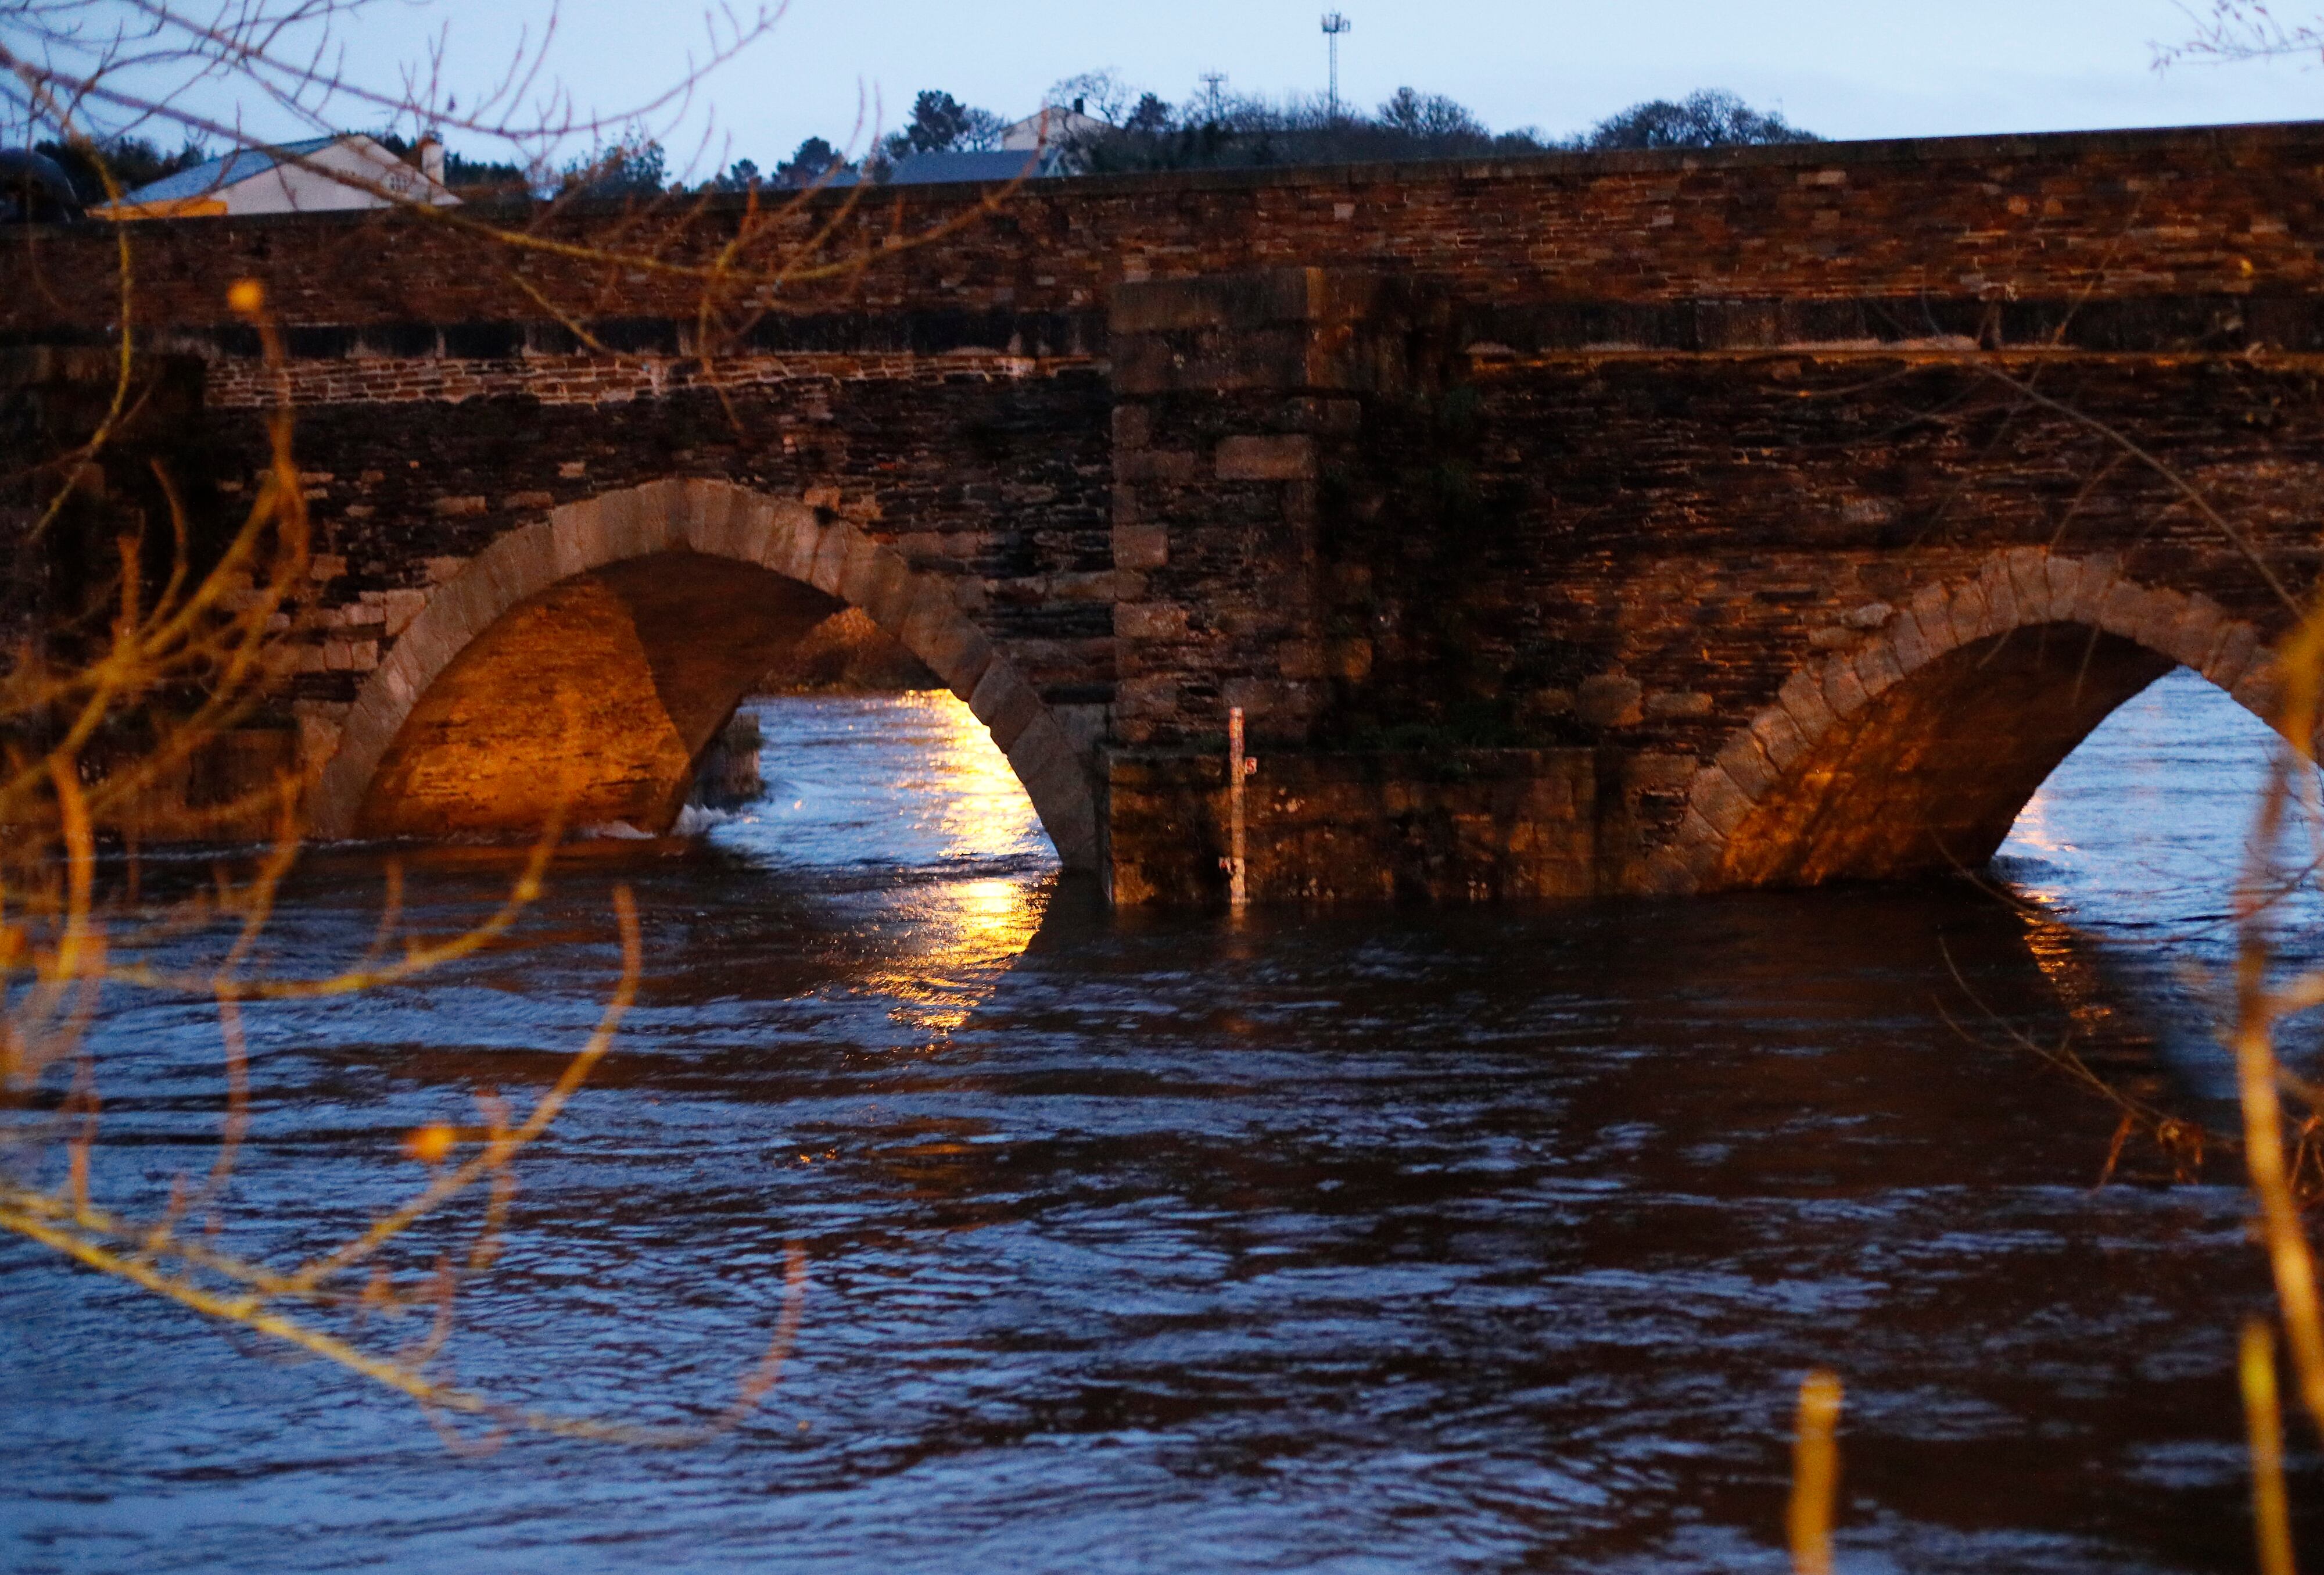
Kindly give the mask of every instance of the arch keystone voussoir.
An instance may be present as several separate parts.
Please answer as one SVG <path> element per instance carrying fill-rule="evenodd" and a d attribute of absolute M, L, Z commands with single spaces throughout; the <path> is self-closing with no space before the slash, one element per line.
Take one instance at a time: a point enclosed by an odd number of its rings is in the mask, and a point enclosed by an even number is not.
<path fill-rule="evenodd" d="M 1868 703 L 1869 699 L 1858 675 L 1852 656 L 1837 656 L 1825 662 L 1822 682 L 1824 697 L 1834 717 L 1842 719 L 1854 715 Z"/>
<path fill-rule="evenodd" d="M 1984 637 L 1987 633 L 1987 603 L 1980 579 L 1969 579 L 1948 587 L 1947 617 L 1953 645 L 1957 648 Z"/>
<path fill-rule="evenodd" d="M 730 484 L 696 477 L 685 483 L 681 519 L 685 543 L 696 551 L 749 561 L 754 557 L 742 540 L 752 514 L 748 493 Z"/>
<path fill-rule="evenodd" d="M 1855 654 L 1854 662 L 1858 680 L 1867 696 L 1875 698 L 1902 680 L 1903 673 L 1891 644 L 1885 640 L 1869 644 Z"/>
<path fill-rule="evenodd" d="M 867 535 L 851 527 L 834 593 L 852 605 L 867 609 L 873 585 L 885 549 Z"/>
<path fill-rule="evenodd" d="M 919 589 L 917 577 L 900 555 L 884 546 L 873 551 L 871 566 L 866 572 L 860 598 L 850 598 L 882 629 L 899 637 Z"/>
<path fill-rule="evenodd" d="M 2020 625 L 2022 618 L 2017 606 L 2015 582 L 2006 561 L 1997 557 L 1987 561 L 1977 578 L 1983 601 L 1983 615 L 1979 621 L 1979 638 L 2006 633 Z"/>
<path fill-rule="evenodd" d="M 1722 767 L 1715 764 L 1700 769 L 1690 786 L 1689 805 L 1722 839 L 1729 838 L 1748 815 L 1755 801 Z"/>
<path fill-rule="evenodd" d="M 2005 553 L 2015 608 L 2023 625 L 2050 621 L 2052 596 L 2048 570 L 2050 554 L 2043 548 L 2014 548 Z"/>
<path fill-rule="evenodd" d="M 1833 726 L 1835 719 L 1819 682 L 1804 670 L 1791 675 L 1777 692 L 1777 701 L 1793 719 L 1803 737 L 1812 742 L 1819 738 Z"/>
<path fill-rule="evenodd" d="M 1808 741 L 1788 711 L 1778 706 L 1763 709 L 1752 720 L 1748 728 L 1758 740 L 1771 763 L 1780 771 L 1787 769 L 1808 747 Z"/>
<path fill-rule="evenodd" d="M 833 522 L 821 525 L 807 579 L 816 588 L 835 596 L 839 596 L 844 565 L 859 535 L 851 526 L 840 522 Z"/>
<path fill-rule="evenodd" d="M 1731 781 L 1754 801 L 1773 786 L 1781 773 L 1762 748 L 1755 734 L 1747 729 L 1729 739 L 1713 759 Z"/>

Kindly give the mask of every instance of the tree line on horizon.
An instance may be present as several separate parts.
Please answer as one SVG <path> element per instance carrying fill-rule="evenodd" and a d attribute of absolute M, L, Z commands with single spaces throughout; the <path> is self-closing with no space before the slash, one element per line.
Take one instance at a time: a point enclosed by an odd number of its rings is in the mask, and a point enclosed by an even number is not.
<path fill-rule="evenodd" d="M 1064 78 L 1045 97 L 1047 106 L 1080 112 L 1056 139 L 1057 167 L 1063 174 L 1096 174 L 1662 148 L 1697 148 L 1815 142 L 1822 139 L 1724 90 L 1701 89 L 1682 98 L 1643 100 L 1570 137 L 1554 137 L 1531 125 L 1496 133 L 1457 99 L 1403 87 L 1369 114 L 1297 95 L 1279 99 L 1222 92 L 1215 83 L 1176 105 L 1128 85 L 1112 70 Z M 864 155 L 853 159 L 825 137 L 812 134 L 769 171 L 746 157 L 696 185 L 673 175 L 664 145 L 642 134 L 621 138 L 546 173 L 447 150 L 446 182 L 456 190 L 632 199 L 687 191 L 742 192 L 755 187 L 798 190 L 841 176 L 881 180 L 895 164 L 916 154 L 996 150 L 1009 123 L 992 111 L 967 105 L 945 90 L 918 92 L 908 118 Z M 174 153 L 134 134 L 96 144 L 42 142 L 34 150 L 58 162 L 86 204 L 106 199 L 99 157 L 125 192 L 216 156 L 192 137 Z M 389 152 L 410 155 L 412 142 L 392 131 L 372 134 Z"/>
<path fill-rule="evenodd" d="M 1126 84 L 1116 71 L 1104 70 L 1063 79 L 1043 97 L 1046 107 L 1074 109 L 1095 125 L 1072 121 L 1057 141 L 1064 172 L 1090 174 L 1632 149 L 1694 148 L 1818 142 L 1822 138 L 1722 89 L 1702 89 L 1677 100 L 1654 99 L 1636 104 L 1576 134 L 1556 138 L 1531 126 L 1495 133 L 1475 113 L 1449 96 L 1401 88 L 1370 113 L 1337 107 L 1316 97 L 1277 98 L 1221 92 L 1216 83 L 1176 105 Z M 769 173 L 744 159 L 708 183 L 709 189 L 741 190 L 754 183 L 801 188 L 839 173 L 880 175 L 886 167 L 918 153 L 995 150 L 1009 123 L 991 111 L 964 104 L 948 92 L 930 88 L 917 94 L 908 118 L 864 158 L 852 162 L 824 136 L 811 136 Z"/>

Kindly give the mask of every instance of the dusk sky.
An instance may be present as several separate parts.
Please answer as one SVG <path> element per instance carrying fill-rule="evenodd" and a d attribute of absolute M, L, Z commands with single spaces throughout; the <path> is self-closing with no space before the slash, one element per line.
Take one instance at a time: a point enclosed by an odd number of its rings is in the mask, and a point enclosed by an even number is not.
<path fill-rule="evenodd" d="M 1342 97 L 1368 107 L 1404 83 L 1462 99 L 1497 130 L 1529 125 L 1566 134 L 1638 100 L 1723 87 L 1826 136 L 1853 138 L 2313 117 L 2324 111 L 2324 73 L 2309 62 L 2153 68 L 2155 47 L 2190 34 L 2189 14 L 2169 0 L 1635 0 L 1618 6 L 1567 0 L 1345 0 Z M 1011 117 L 1032 111 L 1052 80 L 1107 65 L 1174 101 L 1188 97 L 1204 70 L 1225 72 L 1230 92 L 1321 92 L 1326 71 L 1317 0 L 1187 0 L 1133 6 L 1043 0 L 973 6 L 912 0 L 796 0 L 773 36 L 704 83 L 694 115 L 668 136 L 679 164 L 696 156 L 707 105 L 719 129 L 703 161 L 744 154 L 769 165 L 812 133 L 844 144 L 858 119 L 859 93 L 891 127 L 918 88 L 938 88 Z M 700 46 L 700 13 L 619 0 L 567 0 L 554 60 L 582 100 L 609 111 L 637 102 L 683 74 L 686 49 Z M 503 60 L 520 19 L 544 14 L 530 5 L 469 4 L 448 7 L 383 7 L 360 24 L 355 58 L 374 72 L 415 53 L 429 29 L 449 17 L 452 57 L 462 63 Z"/>

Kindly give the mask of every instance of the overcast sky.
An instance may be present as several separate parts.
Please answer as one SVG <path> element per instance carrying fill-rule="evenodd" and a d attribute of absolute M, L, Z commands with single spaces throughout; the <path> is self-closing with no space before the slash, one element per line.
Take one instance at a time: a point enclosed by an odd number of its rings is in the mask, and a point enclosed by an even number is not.
<path fill-rule="evenodd" d="M 1353 28 L 1342 42 L 1342 97 L 1369 107 L 1403 84 L 1458 97 L 1497 129 L 1525 125 L 1569 134 L 1638 100 L 1722 87 L 1826 136 L 1850 138 L 2301 118 L 2324 116 L 2324 73 L 2309 62 L 2153 68 L 2155 48 L 2190 34 L 2188 14 L 2170 0 L 1339 0 Z M 1174 101 L 1189 96 L 1204 71 L 1225 72 L 1230 92 L 1321 92 L 1326 55 L 1315 0 L 1181 0 L 1130 5 L 1088 0 L 794 0 L 773 36 L 701 85 L 696 113 L 669 139 L 684 160 L 697 147 L 706 108 L 718 127 L 709 155 L 745 155 L 769 166 L 811 133 L 844 144 L 858 120 L 859 92 L 890 127 L 918 88 L 939 88 L 1012 118 L 1035 109 L 1047 85 L 1071 73 L 1108 66 Z M 684 74 L 686 50 L 700 46 L 699 14 L 648 0 L 565 0 L 553 66 L 585 102 L 609 111 L 639 102 Z M 455 61 L 501 61 L 521 18 L 543 14 L 518 0 L 466 0 L 429 9 L 392 3 L 363 23 L 355 59 L 373 72 L 416 51 L 432 22 L 448 19 Z"/>

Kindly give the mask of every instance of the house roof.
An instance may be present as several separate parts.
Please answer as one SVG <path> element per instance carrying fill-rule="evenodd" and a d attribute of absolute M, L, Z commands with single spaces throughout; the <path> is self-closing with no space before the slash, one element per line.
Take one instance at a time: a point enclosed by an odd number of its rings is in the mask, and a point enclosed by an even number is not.
<path fill-rule="evenodd" d="M 919 153 L 899 161 L 892 167 L 886 182 L 890 185 L 981 181 L 1010 181 L 1023 176 L 1040 177 L 1055 173 L 1054 148 L 1036 160 L 1026 151 Z"/>
<path fill-rule="evenodd" d="M 1028 151 L 1038 146 L 1055 148 L 1101 135 L 1113 129 L 1108 122 L 1066 106 L 1047 106 L 1034 114 L 1010 125 L 1002 131 L 999 144 L 1002 149 Z"/>
<path fill-rule="evenodd" d="M 189 167 L 129 192 L 119 200 L 122 207 L 141 206 L 207 197 L 271 170 L 285 161 L 285 155 L 306 156 L 320 152 L 344 139 L 333 134 L 281 144 L 277 147 L 244 149 Z"/>

